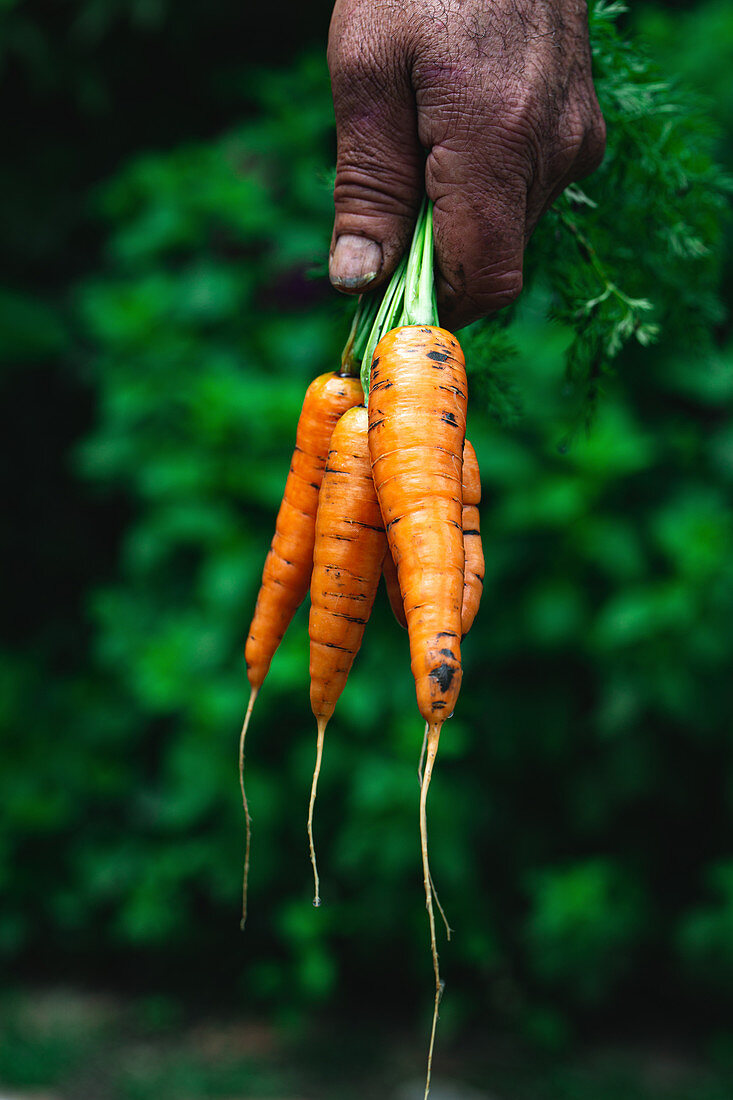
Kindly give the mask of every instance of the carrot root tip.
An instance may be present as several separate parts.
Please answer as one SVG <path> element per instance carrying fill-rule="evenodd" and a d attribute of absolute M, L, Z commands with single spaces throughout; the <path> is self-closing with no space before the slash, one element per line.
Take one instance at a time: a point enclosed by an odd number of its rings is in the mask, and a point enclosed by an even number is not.
<path fill-rule="evenodd" d="M 426 803 L 433 767 L 437 753 L 440 733 L 442 723 L 433 723 L 428 725 L 427 734 L 427 744 L 420 799 L 420 832 L 426 907 L 428 912 L 430 931 L 430 942 L 435 982 L 435 990 L 433 1014 L 428 1053 L 424 1100 L 427 1100 L 430 1090 L 433 1056 L 440 1003 L 445 983 L 440 975 L 435 928 L 432 879 L 429 866 Z"/>
<path fill-rule="evenodd" d="M 320 882 L 318 873 L 313 832 L 313 815 L 322 758 L 324 736 L 327 720 L 320 718 L 317 721 L 317 750 L 310 797 L 308 819 L 308 832 L 310 856 L 314 879 L 314 893 L 313 904 L 316 908 L 321 906 L 320 889 Z"/>
<path fill-rule="evenodd" d="M 244 750 L 245 740 L 253 709 L 258 693 L 258 688 L 252 686 L 245 716 L 240 734 L 238 755 L 239 779 L 245 822 L 245 851 L 243 867 L 242 892 L 242 913 L 240 923 L 240 930 L 244 931 L 247 915 L 251 838 L 251 823 L 244 783 Z"/>
<path fill-rule="evenodd" d="M 418 776 L 419 786 L 422 788 L 424 764 L 427 747 L 429 727 L 429 724 L 426 720 L 424 734 L 418 767 Z"/>

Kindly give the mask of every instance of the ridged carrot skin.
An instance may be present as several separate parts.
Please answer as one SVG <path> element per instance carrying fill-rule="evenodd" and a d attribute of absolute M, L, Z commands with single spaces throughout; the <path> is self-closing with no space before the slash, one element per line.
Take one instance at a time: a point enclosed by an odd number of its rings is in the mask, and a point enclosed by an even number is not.
<path fill-rule="evenodd" d="M 462 470 L 466 420 L 467 388 L 464 357 L 457 340 L 449 331 L 433 326 L 405 326 L 390 331 L 377 345 L 372 362 L 369 402 L 369 443 L 373 476 L 404 602 L 419 711 L 430 725 L 440 725 L 453 711 L 461 684 L 461 612 L 464 582 L 464 556 L 462 522 Z"/>
<path fill-rule="evenodd" d="M 480 523 L 478 507 L 481 497 L 480 473 L 474 447 L 466 440 L 464 450 L 463 483 L 463 506 L 462 521 L 465 559 L 464 572 L 464 587 L 462 605 L 462 632 L 463 638 L 469 632 L 477 614 L 483 590 L 485 566 L 480 531 Z"/>
<path fill-rule="evenodd" d="M 332 432 L 343 413 L 364 401 L 359 379 L 341 376 L 335 372 L 328 372 L 316 378 L 307 388 L 297 428 L 296 443 L 272 542 L 264 567 L 261 586 L 245 649 L 247 673 L 251 688 L 256 692 L 264 680 L 275 652 L 294 614 L 307 593 L 312 572 L 317 504 Z"/>
<path fill-rule="evenodd" d="M 405 614 L 403 601 L 396 569 L 391 553 L 387 553 L 384 560 L 383 573 L 385 582 L 385 586 L 392 610 L 397 621 L 403 628 L 407 629 L 407 620 Z"/>
<path fill-rule="evenodd" d="M 466 439 L 464 446 L 462 483 L 463 497 L 463 523 L 465 564 L 464 569 L 464 587 L 462 605 L 462 637 L 469 632 L 478 610 L 483 589 L 484 563 L 477 508 L 468 506 L 477 505 L 481 498 L 480 474 L 475 451 L 471 443 Z M 403 628 L 408 627 L 396 569 L 391 554 L 386 554 L 383 568 L 386 590 L 395 618 Z"/>
<path fill-rule="evenodd" d="M 462 610 L 462 632 L 463 638 L 470 631 L 478 611 L 483 591 L 485 564 L 480 531 L 479 509 L 474 505 L 464 505 L 463 510 L 465 565 Z"/>
<path fill-rule="evenodd" d="M 464 505 L 478 505 L 481 500 L 481 484 L 478 460 L 473 446 L 467 438 L 464 443 L 462 485 Z"/>
<path fill-rule="evenodd" d="M 380 579 L 387 546 L 380 508 L 372 477 L 369 451 L 367 410 L 363 406 L 350 410 L 342 416 L 334 430 L 318 506 L 309 624 L 310 646 L 311 705 L 317 721 L 327 722 L 331 717 L 361 643 Z"/>
<path fill-rule="evenodd" d="M 313 813 L 322 756 L 325 730 L 345 685 L 372 609 L 387 550 L 387 542 L 379 504 L 372 477 L 368 441 L 368 411 L 363 407 L 349 409 L 340 419 L 333 433 L 318 504 L 309 624 L 310 648 L 311 706 L 317 721 L 317 750 L 308 815 L 308 833 L 315 888 L 313 905 L 320 905 L 319 882 L 313 837 Z"/>

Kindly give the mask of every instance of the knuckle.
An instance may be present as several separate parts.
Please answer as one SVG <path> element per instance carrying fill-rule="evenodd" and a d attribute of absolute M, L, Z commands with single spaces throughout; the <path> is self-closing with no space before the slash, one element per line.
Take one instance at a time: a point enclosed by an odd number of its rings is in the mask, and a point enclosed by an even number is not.
<path fill-rule="evenodd" d="M 350 5 L 336 5 L 329 33 L 327 49 L 327 59 L 335 99 L 340 96 L 373 97 L 376 92 L 388 96 L 393 85 L 401 84 L 405 76 L 405 41 L 393 15 L 388 12 L 376 12 L 371 0 L 355 0 Z"/>
<path fill-rule="evenodd" d="M 441 312 L 450 320 L 451 324 L 460 327 L 507 307 L 517 300 L 523 287 L 523 276 L 520 258 L 510 263 L 489 265 L 475 272 L 466 280 L 442 276 L 442 291 L 440 298 Z"/>
<path fill-rule="evenodd" d="M 514 302 L 520 295 L 523 285 L 523 273 L 521 267 L 517 268 L 515 263 L 508 267 L 503 267 L 498 270 L 489 270 L 484 273 L 479 273 L 476 280 L 476 287 L 473 296 L 484 308 L 485 312 L 494 312 Z"/>
<path fill-rule="evenodd" d="M 357 39 L 339 37 L 335 42 L 329 42 L 327 57 L 332 82 L 336 86 L 355 87 L 363 80 L 371 77 L 377 67 L 373 58 L 361 42 Z"/>
<path fill-rule="evenodd" d="M 547 103 L 539 96 L 536 88 L 529 86 L 523 87 L 513 87 L 503 99 L 496 111 L 497 125 L 497 135 L 500 140 L 504 157 L 509 157 L 516 170 L 520 170 L 527 181 L 535 173 L 545 160 L 546 151 L 551 142 L 556 126 L 554 119 L 547 117 Z"/>
<path fill-rule="evenodd" d="M 373 150 L 365 150 L 357 165 L 352 159 L 338 163 L 334 191 L 334 199 L 337 210 L 363 214 L 382 215 L 411 218 L 414 210 L 416 189 L 413 175 L 399 164 L 386 165 L 384 161 L 376 157 Z"/>
<path fill-rule="evenodd" d="M 605 153 L 606 128 L 592 85 L 577 91 L 561 103 L 548 94 L 543 84 L 531 81 L 523 85 L 513 85 L 504 89 L 498 104 L 497 134 L 505 156 L 515 168 L 545 181 L 561 177 L 575 169 L 587 174 L 599 166 Z"/>

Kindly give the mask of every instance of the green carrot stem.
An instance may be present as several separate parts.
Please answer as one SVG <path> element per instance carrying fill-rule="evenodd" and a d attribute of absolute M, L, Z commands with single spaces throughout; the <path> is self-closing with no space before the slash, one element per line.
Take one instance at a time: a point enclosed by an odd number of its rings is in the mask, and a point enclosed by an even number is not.
<path fill-rule="evenodd" d="M 374 295 L 367 296 L 361 295 L 358 300 L 347 341 L 341 356 L 341 376 L 358 377 L 361 360 L 361 351 L 367 335 L 372 325 L 377 308 L 377 302 Z"/>
<path fill-rule="evenodd" d="M 402 303 L 404 292 L 404 277 L 407 264 L 407 260 L 403 257 L 391 279 L 378 310 L 367 340 L 362 360 L 361 375 L 362 386 L 365 394 L 365 399 L 368 399 L 372 356 L 377 343 L 392 325 L 398 309 Z"/>
<path fill-rule="evenodd" d="M 423 245 L 425 230 L 425 216 L 427 201 L 424 196 L 421 204 L 414 230 L 409 251 L 405 279 L 405 289 L 404 308 L 400 320 L 400 324 L 409 324 L 418 323 L 413 319 L 417 309 L 417 303 L 419 280 L 423 254 Z"/>
<path fill-rule="evenodd" d="M 424 198 L 420 211 L 413 236 L 408 262 L 405 291 L 405 303 L 400 323 L 407 325 L 432 325 L 438 323 L 434 297 L 432 203 Z"/>
<path fill-rule="evenodd" d="M 362 362 L 367 340 L 375 319 L 380 301 L 379 292 L 360 295 L 361 316 L 355 336 L 352 353 L 354 360 L 359 366 Z"/>
<path fill-rule="evenodd" d="M 419 277 L 418 302 L 418 311 L 421 319 L 416 323 L 423 323 L 423 317 L 429 318 L 429 324 L 438 325 L 434 272 L 433 202 L 428 201 L 426 206 L 423 242 L 422 264 Z"/>
<path fill-rule="evenodd" d="M 353 317 L 352 322 L 346 344 L 341 355 L 341 370 L 340 372 L 342 376 L 353 376 L 355 373 L 355 364 L 353 356 L 353 348 L 361 313 L 361 301 L 359 301 Z"/>

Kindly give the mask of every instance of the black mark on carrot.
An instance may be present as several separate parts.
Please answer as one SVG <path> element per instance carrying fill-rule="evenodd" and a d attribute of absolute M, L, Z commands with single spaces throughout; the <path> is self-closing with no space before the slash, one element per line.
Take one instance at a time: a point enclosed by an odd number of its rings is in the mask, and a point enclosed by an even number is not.
<path fill-rule="evenodd" d="M 430 673 L 430 677 L 435 680 L 444 692 L 448 690 L 455 674 L 455 668 L 443 663 Z"/>

